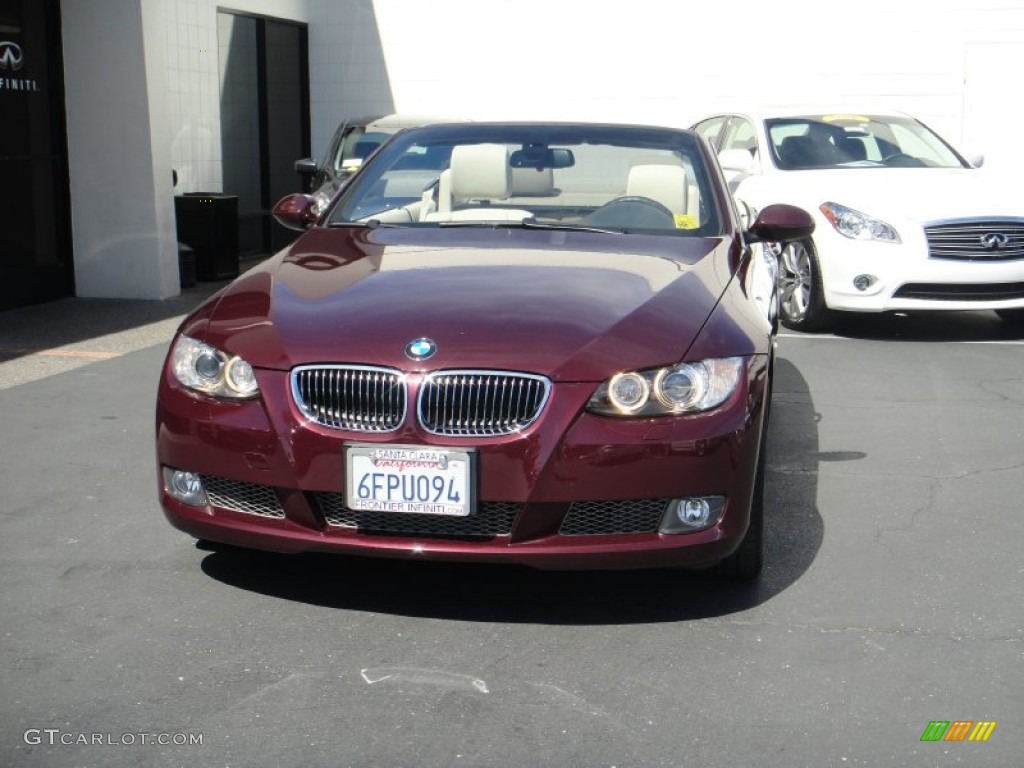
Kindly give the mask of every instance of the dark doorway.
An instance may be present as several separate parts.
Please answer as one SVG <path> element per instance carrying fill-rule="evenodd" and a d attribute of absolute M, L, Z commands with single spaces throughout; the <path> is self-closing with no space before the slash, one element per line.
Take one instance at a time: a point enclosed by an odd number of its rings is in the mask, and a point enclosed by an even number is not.
<path fill-rule="evenodd" d="M 74 292 L 69 233 L 69 193 L 64 108 L 62 52 L 58 0 L 0 0 L 0 116 L 0 266 L 0 310 L 69 296 Z"/>
<path fill-rule="evenodd" d="M 264 253 L 285 246 L 294 237 L 272 220 L 269 212 L 273 204 L 284 195 L 301 190 L 301 180 L 294 168 L 294 161 L 310 154 L 308 36 L 306 25 L 259 17 L 222 12 L 218 16 L 219 55 L 221 71 L 221 125 L 223 193 L 239 197 L 239 247 L 242 254 Z"/>

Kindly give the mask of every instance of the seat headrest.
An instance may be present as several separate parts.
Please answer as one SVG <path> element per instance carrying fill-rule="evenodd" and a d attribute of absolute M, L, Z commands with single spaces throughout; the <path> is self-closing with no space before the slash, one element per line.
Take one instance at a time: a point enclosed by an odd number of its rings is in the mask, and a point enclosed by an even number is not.
<path fill-rule="evenodd" d="M 838 146 L 840 151 L 844 156 L 844 160 L 847 158 L 857 161 L 866 159 L 867 155 L 865 142 L 856 138 L 847 136 L 840 139 Z"/>
<path fill-rule="evenodd" d="M 778 149 L 779 158 L 783 165 L 792 168 L 799 168 L 811 166 L 816 164 L 815 159 L 814 143 L 810 136 L 788 136 L 783 139 Z"/>
<path fill-rule="evenodd" d="M 509 152 L 507 146 L 494 144 L 479 144 L 477 145 L 460 145 L 453 149 L 450 162 L 451 194 L 454 200 L 484 199 L 493 200 L 508 198 L 511 185 L 511 169 L 509 165 Z"/>
<path fill-rule="evenodd" d="M 549 167 L 541 168 L 531 168 L 513 168 L 511 174 L 511 195 L 516 196 L 548 196 L 553 194 L 554 188 L 553 170 Z"/>
<path fill-rule="evenodd" d="M 642 164 L 633 166 L 629 171 L 626 194 L 630 196 L 642 196 L 656 200 L 674 213 L 687 213 L 687 194 L 686 171 L 682 166 L 665 164 Z"/>

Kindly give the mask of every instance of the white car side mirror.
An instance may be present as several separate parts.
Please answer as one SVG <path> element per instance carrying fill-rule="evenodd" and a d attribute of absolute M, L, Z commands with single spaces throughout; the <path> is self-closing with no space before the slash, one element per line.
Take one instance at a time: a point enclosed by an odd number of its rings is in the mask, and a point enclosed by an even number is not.
<path fill-rule="evenodd" d="M 984 154 L 980 153 L 976 153 L 967 155 L 966 158 L 973 168 L 981 168 L 984 164 L 985 158 Z"/>

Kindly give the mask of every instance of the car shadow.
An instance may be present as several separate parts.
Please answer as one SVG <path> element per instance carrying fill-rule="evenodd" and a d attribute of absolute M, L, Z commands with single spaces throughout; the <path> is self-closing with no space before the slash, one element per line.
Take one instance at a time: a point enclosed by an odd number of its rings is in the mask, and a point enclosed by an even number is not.
<path fill-rule="evenodd" d="M 846 338 L 881 341 L 919 341 L 952 342 L 1015 341 L 1024 339 L 1024 326 L 1003 321 L 992 311 L 936 312 L 923 312 L 871 314 L 843 313 L 838 315 L 833 331 L 834 335 Z"/>
<path fill-rule="evenodd" d="M 739 612 L 765 602 L 794 583 L 809 568 L 821 546 L 824 525 L 816 507 L 818 461 L 854 460 L 861 455 L 818 455 L 817 416 L 805 379 L 787 359 L 777 359 L 766 485 L 766 567 L 759 580 L 751 584 L 730 583 L 712 571 L 642 570 L 611 572 L 554 572 L 507 565 L 462 564 L 310 554 L 293 556 L 234 549 L 217 550 L 203 558 L 201 568 L 210 577 L 230 586 L 282 599 L 341 609 L 451 620 L 572 625 L 647 623 L 705 618 Z"/>

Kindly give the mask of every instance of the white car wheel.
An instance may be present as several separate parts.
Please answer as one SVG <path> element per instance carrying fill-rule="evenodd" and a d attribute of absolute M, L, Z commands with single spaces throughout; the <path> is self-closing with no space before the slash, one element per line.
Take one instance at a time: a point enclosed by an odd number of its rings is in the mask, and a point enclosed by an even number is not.
<path fill-rule="evenodd" d="M 811 242 L 802 240 L 786 244 L 779 257 L 779 272 L 778 276 L 780 317 L 782 324 L 791 329 L 803 331 L 816 331 L 824 329 L 832 319 L 824 300 L 819 264 Z"/>

